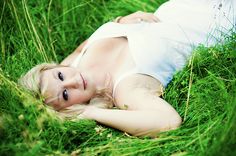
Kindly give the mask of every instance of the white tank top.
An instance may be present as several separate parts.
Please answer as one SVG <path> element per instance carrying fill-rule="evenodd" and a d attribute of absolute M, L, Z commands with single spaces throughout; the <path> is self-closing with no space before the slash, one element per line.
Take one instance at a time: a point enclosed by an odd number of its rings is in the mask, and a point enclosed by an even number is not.
<path fill-rule="evenodd" d="M 106 23 L 97 29 L 91 36 L 82 51 L 72 64 L 72 66 L 77 67 L 79 62 L 86 50 L 94 41 L 105 38 L 118 37 L 124 36 L 127 37 L 130 51 L 136 65 L 135 69 L 127 73 L 125 73 L 114 83 L 113 94 L 117 85 L 122 79 L 131 74 L 137 73 L 149 75 L 160 81 L 165 88 L 175 73 L 183 68 L 187 60 L 190 56 L 194 47 L 200 44 L 207 46 L 217 43 L 222 37 L 222 32 L 227 33 L 235 24 L 235 19 L 236 8 L 234 0 L 187 0 L 172 0 L 165 3 L 154 13 L 162 22 L 156 23 L 148 23 L 144 22 L 136 24 L 122 24 L 111 22 Z"/>

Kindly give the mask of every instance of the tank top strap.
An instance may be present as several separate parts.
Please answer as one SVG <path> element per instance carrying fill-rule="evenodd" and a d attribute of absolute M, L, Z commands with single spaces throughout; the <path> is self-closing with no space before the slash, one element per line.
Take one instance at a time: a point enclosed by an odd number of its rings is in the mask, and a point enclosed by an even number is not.
<path fill-rule="evenodd" d="M 115 81 L 113 87 L 112 96 L 114 99 L 115 92 L 118 85 L 122 80 L 131 75 L 138 73 L 138 72 L 137 68 L 135 68 L 119 76 Z"/>

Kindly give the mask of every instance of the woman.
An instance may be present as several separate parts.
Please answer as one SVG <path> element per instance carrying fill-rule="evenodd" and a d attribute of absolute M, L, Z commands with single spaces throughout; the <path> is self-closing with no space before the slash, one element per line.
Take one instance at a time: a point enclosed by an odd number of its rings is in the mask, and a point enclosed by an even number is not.
<path fill-rule="evenodd" d="M 119 17 L 113 22 L 109 22 L 101 26 L 89 39 L 84 42 L 71 54 L 59 64 L 42 64 L 35 67 L 28 72 L 25 76 L 20 79 L 20 84 L 30 90 L 41 93 L 45 99 L 45 103 L 61 113 L 61 115 L 74 118 L 85 118 L 95 120 L 103 124 L 120 130 L 136 136 L 155 136 L 158 132 L 175 129 L 181 125 L 181 117 L 171 105 L 161 98 L 164 89 L 170 81 L 174 73 L 182 69 L 185 64 L 187 59 L 191 56 L 192 49 L 199 44 L 212 45 L 219 42 L 222 37 L 221 34 L 226 33 L 235 26 L 235 2 L 232 0 L 222 1 L 224 0 L 173 0 L 165 3 L 154 13 L 137 12 L 124 17 Z M 106 109 L 115 107 L 119 109 Z"/>

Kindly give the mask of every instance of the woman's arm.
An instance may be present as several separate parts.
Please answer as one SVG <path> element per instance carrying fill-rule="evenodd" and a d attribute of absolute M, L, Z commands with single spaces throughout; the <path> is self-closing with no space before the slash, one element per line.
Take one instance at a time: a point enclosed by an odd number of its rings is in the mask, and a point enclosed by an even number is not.
<path fill-rule="evenodd" d="M 86 118 L 95 120 L 103 124 L 120 130 L 128 133 L 135 136 L 156 136 L 158 132 L 165 131 L 177 128 L 181 123 L 181 119 L 176 113 L 174 114 L 171 112 L 167 112 L 160 110 L 121 110 L 94 108 L 88 108 L 82 115 Z"/>
<path fill-rule="evenodd" d="M 181 122 L 181 118 L 174 108 L 167 102 L 163 99 L 157 95 L 160 95 L 159 91 L 161 90 L 159 81 L 151 77 L 143 75 L 135 75 L 131 76 L 120 82 L 116 89 L 115 96 L 116 106 L 123 110 L 101 109 L 89 107 L 84 111 L 82 115 L 86 118 L 92 119 L 97 121 L 103 124 L 120 130 L 131 134 L 137 136 L 155 136 L 159 132 L 174 129 L 180 126 Z"/>
<path fill-rule="evenodd" d="M 75 52 L 73 52 L 63 60 L 60 64 L 62 65 L 69 66 L 79 54 L 82 50 L 85 45 L 86 45 L 87 41 L 86 39 L 85 41 L 78 46 L 74 51 Z"/>

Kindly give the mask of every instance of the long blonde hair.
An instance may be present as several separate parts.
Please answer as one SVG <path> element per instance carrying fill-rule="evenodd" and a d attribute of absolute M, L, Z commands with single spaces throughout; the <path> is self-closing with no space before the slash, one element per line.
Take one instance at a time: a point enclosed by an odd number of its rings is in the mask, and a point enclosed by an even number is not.
<path fill-rule="evenodd" d="M 80 116 L 81 112 L 82 113 L 85 108 L 89 106 L 93 106 L 101 108 L 112 108 L 113 106 L 113 99 L 111 95 L 111 93 L 109 93 L 108 89 L 105 88 L 98 91 L 97 91 L 96 95 L 93 99 L 92 98 L 88 104 L 74 104 L 71 106 L 58 111 L 57 113 L 61 118 L 66 119 L 80 119 L 84 117 Z M 23 87 L 28 90 L 32 92 L 36 95 L 41 95 L 45 88 L 41 88 L 41 80 L 42 72 L 47 70 L 52 69 L 59 67 L 64 67 L 66 66 L 55 64 L 57 63 L 43 63 L 38 65 L 37 65 L 30 70 L 23 76 L 19 79 L 18 83 Z M 51 107 L 47 106 L 50 110 L 51 112 L 52 108 Z"/>

